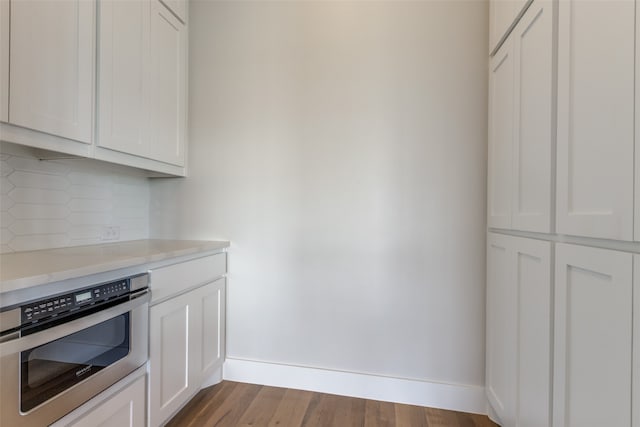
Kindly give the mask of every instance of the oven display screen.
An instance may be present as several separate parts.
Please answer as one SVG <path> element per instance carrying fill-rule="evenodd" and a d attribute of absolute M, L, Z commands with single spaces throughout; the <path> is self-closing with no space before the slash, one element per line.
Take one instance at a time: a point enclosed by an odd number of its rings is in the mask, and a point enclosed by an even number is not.
<path fill-rule="evenodd" d="M 75 295 L 76 303 L 82 303 L 91 299 L 92 297 L 91 291 L 86 291 L 88 292 L 85 292 L 78 294 Z"/>

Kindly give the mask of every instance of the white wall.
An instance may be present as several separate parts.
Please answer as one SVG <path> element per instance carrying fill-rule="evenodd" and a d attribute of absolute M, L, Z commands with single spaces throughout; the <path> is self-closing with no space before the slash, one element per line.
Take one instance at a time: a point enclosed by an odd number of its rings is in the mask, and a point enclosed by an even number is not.
<path fill-rule="evenodd" d="M 101 239 L 104 226 L 118 226 L 120 241 L 149 238 L 149 183 L 143 172 L 134 169 L 86 159 L 40 160 L 37 150 L 2 142 L 0 146 L 0 253 L 103 243 L 110 243 Z M 61 154 L 41 152 L 47 158 L 69 157 Z"/>
<path fill-rule="evenodd" d="M 228 297 L 228 357 L 456 384 L 484 385 L 485 184 L 487 100 L 487 4 L 482 1 L 285 2 L 197 1 L 190 2 L 190 125 L 189 178 L 185 180 L 153 180 L 151 234 L 156 237 L 232 240 Z"/>

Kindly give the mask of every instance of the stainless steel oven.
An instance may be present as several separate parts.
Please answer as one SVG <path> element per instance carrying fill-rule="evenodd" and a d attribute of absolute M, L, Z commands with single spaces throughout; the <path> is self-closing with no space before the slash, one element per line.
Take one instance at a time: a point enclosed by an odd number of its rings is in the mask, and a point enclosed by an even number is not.
<path fill-rule="evenodd" d="M 80 289 L 73 292 L 51 296 L 0 312 L 0 426 L 46 426 L 60 418 L 143 365 L 148 360 L 148 306 L 150 298 L 148 287 L 148 275 L 144 274 Z"/>

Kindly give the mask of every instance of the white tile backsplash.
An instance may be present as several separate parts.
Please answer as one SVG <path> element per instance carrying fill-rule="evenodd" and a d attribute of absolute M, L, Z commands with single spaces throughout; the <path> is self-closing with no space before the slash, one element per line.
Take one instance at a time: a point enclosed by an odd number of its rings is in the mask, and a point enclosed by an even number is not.
<path fill-rule="evenodd" d="M 3 143 L 0 147 L 0 253 L 92 244 L 106 242 L 101 239 L 103 228 L 107 226 L 116 226 L 120 228 L 120 241 L 149 238 L 149 180 L 142 173 L 132 169 L 86 159 L 39 160 L 34 150 Z"/>

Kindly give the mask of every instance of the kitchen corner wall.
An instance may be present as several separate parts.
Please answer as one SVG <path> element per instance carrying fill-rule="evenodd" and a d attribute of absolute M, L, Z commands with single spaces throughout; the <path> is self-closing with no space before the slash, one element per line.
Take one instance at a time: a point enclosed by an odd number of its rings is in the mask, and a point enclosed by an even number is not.
<path fill-rule="evenodd" d="M 190 96 L 189 179 L 152 181 L 151 232 L 153 237 L 232 240 L 228 294 L 228 357 L 442 383 L 484 386 L 484 376 L 487 72 L 488 5 L 483 1 L 315 1 L 311 2 L 215 1 L 190 1 Z"/>
<path fill-rule="evenodd" d="M 40 160 L 38 151 L 6 143 L 0 143 L 0 253 L 42 249 L 149 238 L 149 183 L 142 173 L 133 169 L 86 159 Z M 104 226 L 115 226 L 119 228 L 119 239 L 106 241 L 101 239 Z M 62 156 L 55 153 L 41 153 L 44 158 Z"/>

